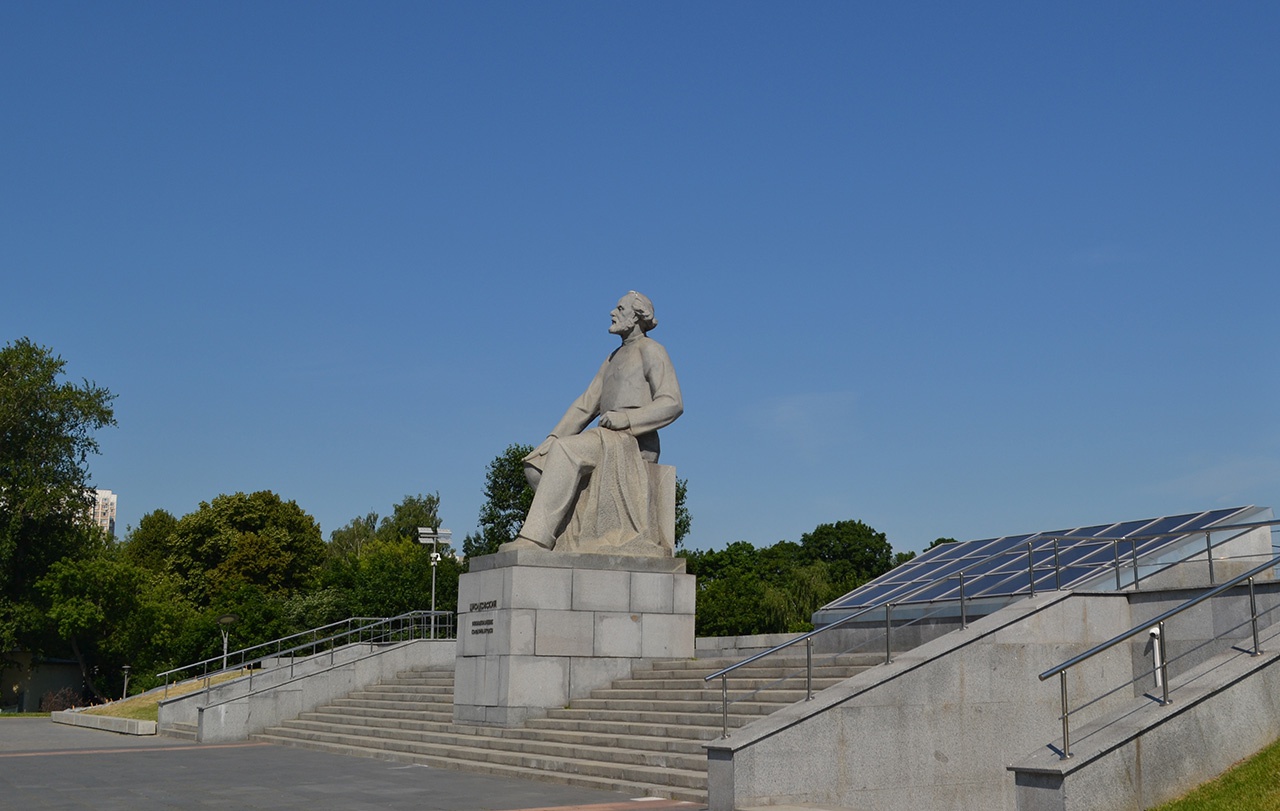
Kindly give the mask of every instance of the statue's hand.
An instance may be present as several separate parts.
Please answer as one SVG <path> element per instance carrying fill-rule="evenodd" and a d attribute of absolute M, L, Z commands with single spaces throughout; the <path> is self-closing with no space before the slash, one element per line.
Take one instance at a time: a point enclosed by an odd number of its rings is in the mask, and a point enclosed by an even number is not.
<path fill-rule="evenodd" d="M 627 431 L 630 427 L 630 419 L 626 412 L 614 410 L 605 413 L 600 420 L 600 426 L 607 429 L 619 431 Z"/>

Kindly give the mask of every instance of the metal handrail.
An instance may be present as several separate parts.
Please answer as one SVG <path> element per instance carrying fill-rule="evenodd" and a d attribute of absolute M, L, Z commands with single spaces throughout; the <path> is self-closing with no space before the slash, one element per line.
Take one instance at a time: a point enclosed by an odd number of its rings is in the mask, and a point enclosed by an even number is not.
<path fill-rule="evenodd" d="M 240 662 L 244 662 L 244 654 L 257 650 L 277 646 L 275 656 L 281 652 L 278 644 L 294 639 L 314 634 L 344 625 L 350 629 L 351 623 L 357 622 L 368 623 L 375 623 L 386 618 L 366 617 L 351 617 L 306 630 L 287 635 L 274 640 L 249 646 L 229 653 L 224 656 L 220 654 L 195 662 L 181 666 L 156 674 L 158 678 L 199 667 L 206 667 L 210 664 L 224 660 L 235 659 Z"/>
<path fill-rule="evenodd" d="M 1034 557 L 1038 547 L 1041 552 L 1051 547 L 1054 553 L 1055 590 L 1061 590 L 1061 567 L 1058 557 L 1058 539 L 1071 539 L 1112 545 L 1115 556 L 1114 566 L 1119 590 L 1122 564 L 1119 553 L 1119 542 L 1164 537 L 1192 536 L 1205 532 L 1206 548 L 1166 565 L 1162 570 L 1188 561 L 1207 551 L 1210 579 L 1213 583 L 1212 549 L 1238 539 L 1241 532 L 1261 527 L 1280 525 L 1280 519 L 1266 521 L 1245 523 L 1124 537 L 1102 537 L 1057 535 L 1040 535 L 1026 542 L 1028 587 L 999 595 L 1013 597 L 1023 594 L 1034 597 L 1036 593 L 1036 571 L 1043 571 L 1046 567 L 1035 565 Z M 886 640 L 885 664 L 891 663 L 891 615 L 893 608 L 906 605 L 928 605 L 956 600 L 938 598 L 914 602 L 909 598 L 936 585 L 939 580 L 932 580 L 896 597 L 865 608 L 834 622 L 801 635 L 704 677 L 704 683 L 720 677 L 722 700 L 722 737 L 728 738 L 728 675 L 738 669 L 802 642 L 806 644 L 806 701 L 812 699 L 813 660 L 812 639 L 818 635 L 837 628 L 879 610 L 885 610 Z M 1011 572 L 998 583 L 974 595 L 965 595 L 965 575 L 972 569 L 985 564 L 989 558 L 941 579 L 945 580 L 960 579 L 959 604 L 962 627 L 967 627 L 966 603 L 984 596 L 1014 576 L 1022 576 L 1020 572 Z M 1135 590 L 1140 586 L 1136 541 L 1131 550 Z M 1216 544 L 1212 542 L 1212 533 L 1230 531 L 1232 535 Z"/>
<path fill-rule="evenodd" d="M 228 655 L 226 659 L 256 650 L 267 648 L 282 642 L 346 625 L 345 631 L 321 637 L 313 637 L 305 643 L 282 649 L 277 648 L 269 653 L 249 659 L 240 658 L 234 666 L 209 670 L 209 664 L 224 661 L 221 655 L 156 674 L 165 677 L 165 695 L 166 699 L 172 674 L 204 668 L 197 677 L 205 681 L 203 691 L 207 692 L 211 686 L 211 678 L 219 672 L 247 669 L 252 682 L 254 666 L 269 660 L 288 657 L 291 675 L 294 664 L 295 655 L 306 651 L 308 656 L 327 651 L 331 654 L 341 645 L 361 642 L 378 643 L 400 633 L 423 631 L 429 626 L 424 620 L 441 616 L 452 619 L 452 612 L 413 611 L 390 618 L 354 617 L 249 647 Z M 353 627 L 351 623 L 362 623 Z"/>
<path fill-rule="evenodd" d="M 891 662 L 891 613 L 894 606 L 905 604 L 915 605 L 932 604 L 934 600 L 911 603 L 905 601 L 937 583 L 933 581 L 922 585 L 896 600 L 888 601 L 867 607 L 839 620 L 801 635 L 704 677 L 704 683 L 716 678 L 721 678 L 722 708 L 722 737 L 728 737 L 728 674 L 742 667 L 802 642 L 806 644 L 806 701 L 812 699 L 813 662 L 812 639 L 820 634 L 837 628 L 881 609 L 885 609 L 886 635 L 886 663 Z M 961 616 L 964 621 L 964 585 L 965 571 L 962 570 L 946 579 L 959 578 L 961 586 Z"/>
<path fill-rule="evenodd" d="M 1117 645 L 1143 633 L 1147 633 L 1154 627 L 1160 630 L 1157 641 L 1160 658 L 1159 674 L 1162 687 L 1161 705 L 1166 706 L 1172 703 L 1169 697 L 1168 660 L 1163 630 L 1165 622 L 1177 615 L 1233 588 L 1247 581 L 1250 591 L 1251 614 L 1254 649 L 1251 655 L 1255 656 L 1261 653 L 1258 635 L 1256 601 L 1253 590 L 1254 577 L 1280 564 L 1280 555 L 1276 555 L 1267 561 L 1237 576 L 1198 595 L 1163 613 L 1105 641 L 1039 674 L 1038 679 L 1043 682 L 1055 675 L 1059 675 L 1062 706 L 1063 742 L 1062 759 L 1071 758 L 1070 749 L 1069 709 L 1066 676 L 1068 670 Z M 1267 526 L 1278 522 L 1268 522 L 1260 525 Z"/>

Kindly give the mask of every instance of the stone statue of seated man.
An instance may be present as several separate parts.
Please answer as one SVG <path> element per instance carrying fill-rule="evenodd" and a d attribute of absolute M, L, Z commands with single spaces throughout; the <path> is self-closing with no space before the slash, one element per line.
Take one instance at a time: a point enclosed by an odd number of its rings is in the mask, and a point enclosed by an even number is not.
<path fill-rule="evenodd" d="M 682 398 L 674 370 L 664 346 L 646 336 L 657 324 L 651 300 L 634 290 L 623 296 L 612 311 L 610 333 L 620 336 L 622 345 L 607 357 L 584 393 L 572 404 L 547 438 L 524 459 L 526 477 L 536 494 L 517 539 L 501 546 L 500 551 L 521 548 L 654 556 L 671 556 L 674 518 L 674 468 L 657 465 L 660 450 L 658 432 L 683 414 Z M 598 426 L 587 428 L 598 417 Z"/>

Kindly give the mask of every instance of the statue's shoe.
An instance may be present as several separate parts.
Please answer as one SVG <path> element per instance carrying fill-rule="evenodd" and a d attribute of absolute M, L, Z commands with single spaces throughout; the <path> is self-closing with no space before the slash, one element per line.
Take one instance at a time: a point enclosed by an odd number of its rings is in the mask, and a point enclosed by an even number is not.
<path fill-rule="evenodd" d="M 501 552 L 525 549 L 535 549 L 545 551 L 550 551 L 550 548 L 524 536 L 519 536 L 514 540 L 500 545 L 497 551 Z"/>

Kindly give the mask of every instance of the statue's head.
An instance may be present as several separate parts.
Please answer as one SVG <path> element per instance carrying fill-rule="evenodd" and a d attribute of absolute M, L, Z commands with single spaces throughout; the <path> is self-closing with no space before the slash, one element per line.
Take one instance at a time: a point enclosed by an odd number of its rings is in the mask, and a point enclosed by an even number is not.
<path fill-rule="evenodd" d="M 610 328 L 611 333 L 625 335 L 630 332 L 634 326 L 638 326 L 642 332 L 646 333 L 657 327 L 658 322 L 654 315 L 652 302 L 648 297 L 636 291 L 630 291 L 621 298 L 612 312 L 612 324 Z"/>

